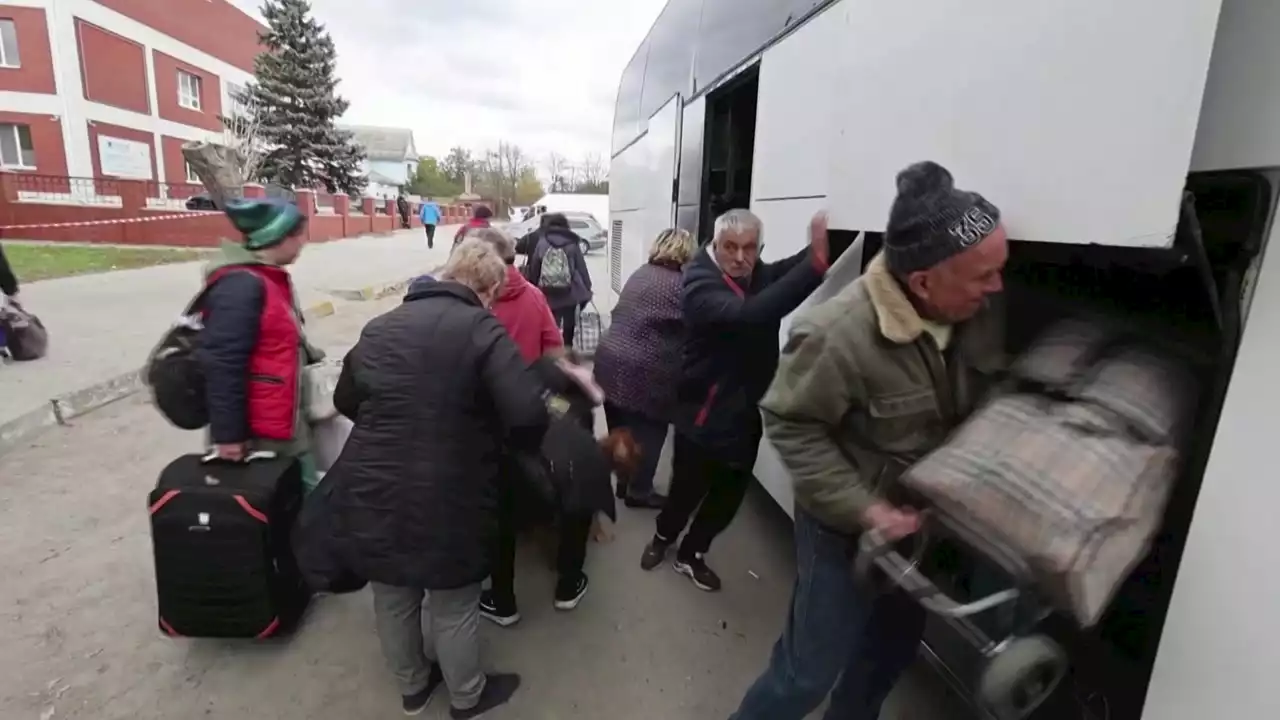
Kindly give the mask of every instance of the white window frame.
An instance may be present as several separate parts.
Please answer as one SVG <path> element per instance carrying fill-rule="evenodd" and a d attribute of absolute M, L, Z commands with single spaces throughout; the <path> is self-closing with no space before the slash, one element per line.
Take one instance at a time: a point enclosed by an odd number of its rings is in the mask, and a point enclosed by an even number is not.
<path fill-rule="evenodd" d="M 177 72 L 178 84 L 178 103 L 180 107 L 198 112 L 202 110 L 201 100 L 202 84 L 202 78 L 198 75 L 178 68 Z"/>
<path fill-rule="evenodd" d="M 20 128 L 27 128 L 27 136 L 31 143 L 31 149 L 34 160 L 34 142 L 30 135 L 30 127 L 26 125 L 18 123 L 0 123 L 0 133 L 9 132 L 13 134 L 14 142 L 18 152 L 17 163 L 9 163 L 0 155 L 0 167 L 11 169 L 33 170 L 37 168 L 35 164 L 28 165 L 23 162 L 23 150 L 22 146 Z"/>
<path fill-rule="evenodd" d="M 199 178 L 194 172 L 192 166 L 184 158 L 184 166 L 186 177 L 186 182 L 190 184 L 201 184 L 201 180 Z"/>
<path fill-rule="evenodd" d="M 20 50 L 18 38 L 18 34 L 15 20 L 11 18 L 0 18 L 0 24 L 7 23 L 13 28 L 14 47 L 10 49 L 5 46 L 2 40 L 3 35 L 0 35 L 0 68 L 21 68 L 21 63 Z"/>

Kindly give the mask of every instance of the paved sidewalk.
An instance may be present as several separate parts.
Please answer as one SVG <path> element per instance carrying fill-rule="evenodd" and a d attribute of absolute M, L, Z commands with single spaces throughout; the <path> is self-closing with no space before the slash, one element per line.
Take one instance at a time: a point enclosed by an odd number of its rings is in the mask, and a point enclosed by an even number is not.
<path fill-rule="evenodd" d="M 61 418 L 67 419 L 123 393 L 136 381 L 128 376 L 142 366 L 149 351 L 199 287 L 201 263 L 185 263 L 36 282 L 21 287 L 24 304 L 43 319 L 51 334 L 50 355 L 38 362 L 0 365 L 0 453 L 12 441 Z M 345 302 L 367 299 L 375 288 L 403 281 L 445 262 L 454 228 L 445 225 L 439 229 L 435 249 L 427 251 L 423 230 L 401 230 L 389 235 L 360 237 L 309 246 L 291 270 L 302 305 L 312 317 L 331 314 Z"/>

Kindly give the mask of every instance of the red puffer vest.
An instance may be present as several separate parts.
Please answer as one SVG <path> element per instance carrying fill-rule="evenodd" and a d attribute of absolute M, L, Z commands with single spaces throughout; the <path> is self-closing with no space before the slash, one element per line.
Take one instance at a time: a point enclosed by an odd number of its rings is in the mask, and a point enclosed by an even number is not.
<path fill-rule="evenodd" d="M 212 284 L 229 271 L 247 271 L 261 278 L 265 292 L 257 341 L 248 366 L 247 410 L 250 434 L 255 438 L 270 440 L 290 440 L 294 438 L 298 407 L 301 332 L 294 312 L 293 293 L 289 273 L 280 267 L 250 264 L 223 267 L 211 274 L 206 282 Z"/>

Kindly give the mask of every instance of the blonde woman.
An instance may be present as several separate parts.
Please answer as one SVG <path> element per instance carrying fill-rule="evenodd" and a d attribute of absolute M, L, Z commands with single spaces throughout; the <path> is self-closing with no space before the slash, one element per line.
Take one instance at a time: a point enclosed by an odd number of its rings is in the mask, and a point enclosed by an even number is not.
<path fill-rule="evenodd" d="M 610 431 L 628 428 L 640 447 L 642 461 L 628 483 L 619 482 L 618 493 L 628 507 L 660 509 L 666 499 L 654 491 L 653 478 L 675 407 L 684 331 L 680 300 L 682 271 L 698 248 L 693 236 L 685 230 L 672 228 L 662 231 L 653 242 L 647 263 L 630 276 L 613 311 L 609 330 L 600 343 L 595 360 L 595 375 L 606 395 L 605 410 Z"/>
<path fill-rule="evenodd" d="M 335 406 L 356 425 L 327 479 L 336 475 L 330 500 L 336 531 L 332 547 L 351 573 L 371 583 L 377 633 L 390 668 L 398 681 L 406 714 L 419 714 L 442 683 L 450 696 L 453 718 L 471 718 L 508 701 L 520 683 L 519 675 L 482 672 L 478 623 L 482 581 L 490 575 L 497 532 L 501 452 L 508 448 L 538 453 L 549 420 L 537 377 L 529 370 L 516 345 L 489 309 L 500 295 L 507 272 L 505 260 L 485 240 L 467 238 L 454 249 L 438 280 L 411 289 L 402 305 L 370 321 L 345 360 L 334 399 Z"/>

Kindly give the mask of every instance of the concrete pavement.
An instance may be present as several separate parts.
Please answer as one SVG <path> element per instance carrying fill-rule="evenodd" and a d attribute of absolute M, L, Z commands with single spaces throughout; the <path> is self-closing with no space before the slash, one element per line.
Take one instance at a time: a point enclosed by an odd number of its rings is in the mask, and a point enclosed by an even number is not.
<path fill-rule="evenodd" d="M 139 388 L 136 373 L 159 338 L 199 288 L 201 263 L 185 263 L 36 282 L 22 287 L 23 302 L 48 326 L 51 338 L 49 356 L 36 362 L 0 366 L 0 451 L 53 424 L 69 420 Z M 389 235 L 360 237 L 309 246 L 291 270 L 300 300 L 310 320 L 332 314 L 346 302 L 365 300 L 377 294 L 377 289 L 400 282 L 437 266 L 446 259 L 455 225 L 439 229 L 435 249 L 427 251 L 423 230 L 402 230 Z"/>
<path fill-rule="evenodd" d="M 0 647 L 0 718 L 61 720 L 343 720 L 399 717 L 399 699 L 374 637 L 371 601 L 366 592 L 317 600 L 298 636 L 286 641 L 259 643 L 168 639 L 156 628 L 153 568 L 144 499 L 161 468 L 176 456 L 200 448 L 201 436 L 170 428 L 139 394 L 89 414 L 73 425 L 53 428 L 0 460 L 0 569 L 8 581 L 0 585 L 0 627 L 6 640 Z M 554 580 L 539 552 L 522 547 L 517 582 L 522 622 L 506 630 L 483 624 L 485 662 L 492 668 L 522 672 L 525 682 L 511 703 L 486 715 L 493 720 L 724 720 L 763 665 L 784 620 L 794 574 L 789 522 L 763 492 L 753 492 L 739 517 L 708 557 L 726 581 L 721 594 L 702 593 L 666 565 L 647 574 L 638 568 L 640 550 L 652 531 L 653 513 L 622 508 L 613 543 L 591 545 L 587 569 L 593 585 L 575 612 L 555 613 L 551 604 Z M 884 720 L 957 720 L 968 717 L 926 671 L 908 676 L 892 697 Z M 313 325 L 314 339 L 333 354 L 345 352 L 367 319 L 400 301 L 390 298 L 351 306 Z M 423 718 L 448 718 L 444 697 L 436 698 Z"/>

